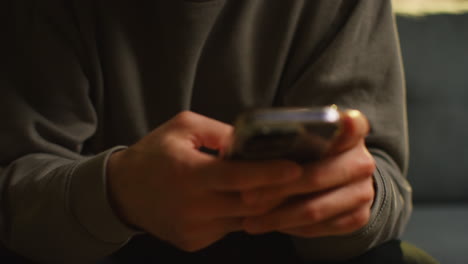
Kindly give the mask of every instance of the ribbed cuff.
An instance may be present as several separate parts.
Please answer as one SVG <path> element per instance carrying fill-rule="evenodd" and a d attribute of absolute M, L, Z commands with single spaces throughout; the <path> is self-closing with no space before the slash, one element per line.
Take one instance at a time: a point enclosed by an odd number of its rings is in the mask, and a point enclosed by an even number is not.
<path fill-rule="evenodd" d="M 371 210 L 371 215 L 368 224 L 352 233 L 346 235 L 311 238 L 292 237 L 294 243 L 297 251 L 302 258 L 307 261 L 344 261 L 364 253 L 371 248 L 380 243 L 387 240 L 389 230 L 382 230 L 390 228 L 384 224 L 388 219 L 382 216 L 386 211 L 388 197 L 388 193 L 385 179 L 377 165 L 377 168 L 373 174 L 375 190 L 376 195 Z"/>
<path fill-rule="evenodd" d="M 122 146 L 118 146 L 83 161 L 77 165 L 72 173 L 69 196 L 69 202 L 70 209 L 76 219 L 92 236 L 101 241 L 111 243 L 118 243 L 122 244 L 128 241 L 134 235 L 138 232 L 124 224 L 114 212 L 108 199 L 107 190 L 106 168 L 108 159 L 112 153 L 127 148 Z"/>

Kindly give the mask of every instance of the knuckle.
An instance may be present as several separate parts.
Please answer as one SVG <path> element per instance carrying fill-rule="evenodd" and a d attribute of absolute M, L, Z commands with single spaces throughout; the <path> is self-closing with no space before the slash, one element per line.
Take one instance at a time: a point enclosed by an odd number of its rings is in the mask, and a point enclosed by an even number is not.
<path fill-rule="evenodd" d="M 181 239 L 177 241 L 176 242 L 176 246 L 180 249 L 187 252 L 193 252 L 197 251 L 200 247 L 195 243 L 192 241 L 188 239 Z"/>
<path fill-rule="evenodd" d="M 317 188 L 321 186 L 321 177 L 317 177 L 314 175 L 308 175 L 306 179 L 306 183 L 307 187 L 313 188 Z"/>
<path fill-rule="evenodd" d="M 371 177 L 373 175 L 376 168 L 375 160 L 373 158 L 369 153 L 366 153 L 355 159 L 356 172 L 359 172 L 355 174 L 363 178 L 367 177 Z"/>
<path fill-rule="evenodd" d="M 325 173 L 321 168 L 317 166 L 310 170 L 308 174 L 306 176 L 306 184 L 308 187 L 315 188 L 322 186 L 323 183 L 322 182 L 324 177 L 320 177 Z"/>
<path fill-rule="evenodd" d="M 361 164 L 361 168 L 364 174 L 368 176 L 373 174 L 376 168 L 375 160 L 374 159 L 371 155 L 371 154 L 367 152 L 365 156 L 363 157 L 360 166 Z"/>
<path fill-rule="evenodd" d="M 195 113 L 191 111 L 187 110 L 185 110 L 180 112 L 176 115 L 176 117 L 177 119 L 182 121 L 189 120 L 190 120 L 194 117 Z"/>
<path fill-rule="evenodd" d="M 186 240 L 190 233 L 190 231 L 186 224 L 182 223 L 176 223 L 171 233 L 177 243 L 177 244 L 181 245 L 187 242 Z"/>
<path fill-rule="evenodd" d="M 375 161 L 371 160 L 373 161 L 371 161 L 363 166 L 363 171 L 365 175 L 370 176 L 374 174 L 376 168 Z"/>
<path fill-rule="evenodd" d="M 354 214 L 353 213 L 351 224 L 354 228 L 354 229 L 358 229 L 363 227 L 368 223 L 370 216 L 370 212 L 367 210 L 362 210 L 364 211 Z"/>
<path fill-rule="evenodd" d="M 174 237 L 173 242 L 174 245 L 180 249 L 188 252 L 192 252 L 198 250 L 201 246 L 199 242 L 195 239 L 197 235 L 196 234 L 197 231 L 193 228 L 186 224 L 183 224 L 178 226 L 177 230 L 174 230 L 173 237 Z"/>
<path fill-rule="evenodd" d="M 356 212 L 354 212 L 348 216 L 348 219 L 342 223 L 342 225 L 340 228 L 349 232 L 352 232 L 357 230 L 363 227 L 368 223 L 370 216 L 370 211 L 368 210 L 360 210 Z"/>
<path fill-rule="evenodd" d="M 364 188 L 360 188 L 359 194 L 358 197 L 358 202 L 361 203 L 367 203 L 373 200 L 374 198 L 374 192 L 373 188 L 369 185 L 365 185 L 367 186 Z M 367 184 L 367 181 L 366 182 Z"/>
<path fill-rule="evenodd" d="M 318 222 L 322 220 L 323 220 L 324 216 L 322 210 L 319 208 L 313 203 L 309 203 L 306 207 L 305 214 L 305 218 L 309 220 L 307 221 L 314 222 Z"/>
<path fill-rule="evenodd" d="M 188 110 L 186 110 L 179 113 L 174 117 L 172 121 L 176 126 L 180 126 L 184 127 L 189 125 L 192 123 L 193 123 L 194 118 L 196 118 L 196 114 L 195 113 Z"/>

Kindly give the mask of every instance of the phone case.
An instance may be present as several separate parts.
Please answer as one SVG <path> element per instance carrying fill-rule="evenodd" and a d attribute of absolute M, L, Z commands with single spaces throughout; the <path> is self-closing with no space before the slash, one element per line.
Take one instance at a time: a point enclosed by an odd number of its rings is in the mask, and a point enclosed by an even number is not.
<path fill-rule="evenodd" d="M 226 154 L 226 157 L 231 159 L 252 160 L 287 159 L 302 163 L 317 160 L 327 153 L 330 148 L 342 129 L 341 115 L 335 106 L 330 107 L 316 108 L 275 108 L 261 109 L 248 111 L 240 115 L 236 120 L 232 145 Z"/>

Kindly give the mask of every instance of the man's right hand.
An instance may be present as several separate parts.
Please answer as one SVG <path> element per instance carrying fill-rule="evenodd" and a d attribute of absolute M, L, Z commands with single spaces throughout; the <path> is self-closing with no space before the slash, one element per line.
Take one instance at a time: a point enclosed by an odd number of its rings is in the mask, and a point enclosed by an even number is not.
<path fill-rule="evenodd" d="M 296 163 L 286 161 L 251 162 L 227 161 L 200 151 L 200 146 L 224 152 L 230 142 L 233 127 L 227 124 L 187 111 L 179 114 L 153 131 L 138 142 L 127 149 L 115 153 L 110 157 L 107 170 L 109 198 L 119 216 L 128 224 L 139 228 L 186 251 L 195 251 L 208 246 L 231 232 L 242 230 L 242 221 L 245 217 L 259 215 L 271 209 L 268 205 L 254 207 L 246 204 L 241 198 L 240 193 L 248 190 L 282 184 L 293 181 L 301 176 L 303 170 Z"/>

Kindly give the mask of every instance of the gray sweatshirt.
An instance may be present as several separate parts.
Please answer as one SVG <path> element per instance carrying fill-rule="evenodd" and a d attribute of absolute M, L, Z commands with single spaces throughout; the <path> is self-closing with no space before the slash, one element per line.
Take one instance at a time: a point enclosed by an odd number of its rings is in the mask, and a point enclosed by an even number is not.
<path fill-rule="evenodd" d="M 411 189 L 405 177 L 408 158 L 405 95 L 400 52 L 390 0 L 210 0 L 200 1 L 166 0 L 54 0 L 28 1 L 9 1 L 12 15 L 6 23 L 9 42 L 1 44 L 0 85 L 0 238 L 5 247 L 35 260 L 52 263 L 91 262 L 130 244 L 135 231 L 124 225 L 110 207 L 106 192 L 105 167 L 109 154 L 122 146 L 128 146 L 182 110 L 190 110 L 229 123 L 244 108 L 270 106 L 314 106 L 336 104 L 340 107 L 360 109 L 368 118 L 373 129 L 365 142 L 378 163 L 374 176 L 377 193 L 368 225 L 349 235 L 308 239 L 276 234 L 263 240 L 259 237 L 238 234 L 249 247 L 229 242 L 230 236 L 206 250 L 204 255 L 231 257 L 237 255 L 274 254 L 289 250 L 292 256 L 309 260 L 324 259 L 331 260 L 352 258 L 387 240 L 397 238 L 403 231 L 411 211 Z M 282 241 L 266 251 L 256 250 L 263 241 Z M 161 253 L 170 246 L 162 242 L 152 250 Z"/>

